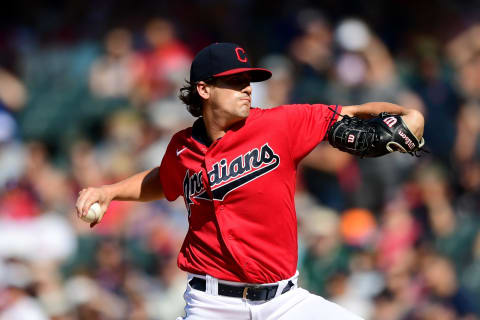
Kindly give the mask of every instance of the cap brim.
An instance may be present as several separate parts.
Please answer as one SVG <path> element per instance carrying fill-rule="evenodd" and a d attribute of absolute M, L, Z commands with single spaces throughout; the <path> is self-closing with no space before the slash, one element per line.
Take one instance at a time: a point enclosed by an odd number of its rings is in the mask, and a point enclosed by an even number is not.
<path fill-rule="evenodd" d="M 246 72 L 250 74 L 251 78 L 251 82 L 259 82 L 264 81 L 269 79 L 272 75 L 271 71 L 268 70 L 263 68 L 236 68 L 213 75 L 213 77 L 219 77 L 242 73 Z"/>

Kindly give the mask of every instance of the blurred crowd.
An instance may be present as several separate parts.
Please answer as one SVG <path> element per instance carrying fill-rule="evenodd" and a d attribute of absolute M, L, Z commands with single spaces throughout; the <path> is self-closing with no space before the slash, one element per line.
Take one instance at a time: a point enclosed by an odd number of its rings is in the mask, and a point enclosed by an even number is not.
<path fill-rule="evenodd" d="M 188 77 L 190 63 L 197 49 L 214 41 L 241 42 L 255 65 L 273 70 L 272 80 L 253 84 L 253 106 L 268 108 L 288 103 L 359 104 L 371 101 L 387 101 L 423 111 L 426 121 L 424 136 L 429 153 L 419 158 L 397 153 L 374 159 L 359 159 L 321 143 L 300 165 L 296 197 L 299 226 L 299 267 L 302 286 L 372 320 L 480 320 L 480 128 L 480 24 L 467 25 L 446 40 L 414 33 L 407 49 L 394 48 L 365 21 L 358 18 L 332 18 L 315 8 L 295 11 L 292 27 L 282 26 L 283 33 L 267 40 L 261 49 L 242 39 L 220 39 L 203 34 L 194 40 L 182 35 L 180 27 L 172 19 L 150 18 L 140 27 L 111 27 L 102 39 L 60 37 L 43 42 L 34 33 L 19 29 L 9 40 L 11 56 L 0 61 L 0 290 L 0 320 L 173 319 L 183 314 L 186 275 L 176 267 L 176 256 L 188 226 L 183 200 L 145 203 L 113 202 L 101 224 L 92 229 L 73 214 L 76 197 L 81 188 L 111 183 L 159 164 L 172 134 L 194 122 L 178 98 L 178 91 Z"/>

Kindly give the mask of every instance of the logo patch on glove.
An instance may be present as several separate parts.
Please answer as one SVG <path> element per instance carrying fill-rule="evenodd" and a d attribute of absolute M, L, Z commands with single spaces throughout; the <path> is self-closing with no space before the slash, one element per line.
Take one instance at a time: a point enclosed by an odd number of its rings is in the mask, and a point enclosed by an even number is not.
<path fill-rule="evenodd" d="M 388 117 L 384 119 L 383 118 L 383 122 L 390 128 L 391 128 L 397 123 L 397 119 L 395 117 L 391 116 L 392 117 Z"/>
<path fill-rule="evenodd" d="M 415 148 L 415 143 L 401 130 L 399 130 L 399 134 L 404 140 L 406 145 L 412 150 Z"/>

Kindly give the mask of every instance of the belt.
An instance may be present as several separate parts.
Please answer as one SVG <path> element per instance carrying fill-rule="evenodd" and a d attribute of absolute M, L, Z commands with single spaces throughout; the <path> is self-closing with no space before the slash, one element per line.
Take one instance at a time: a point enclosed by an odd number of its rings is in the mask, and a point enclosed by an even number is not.
<path fill-rule="evenodd" d="M 239 297 L 253 301 L 267 301 L 275 297 L 278 289 L 278 284 L 270 285 L 257 285 L 237 286 L 218 283 L 218 295 L 226 296 L 231 297 Z M 193 277 L 189 283 L 192 288 L 201 291 L 206 291 L 206 280 L 201 278 Z M 288 292 L 294 285 L 291 279 L 282 291 L 281 294 Z"/>

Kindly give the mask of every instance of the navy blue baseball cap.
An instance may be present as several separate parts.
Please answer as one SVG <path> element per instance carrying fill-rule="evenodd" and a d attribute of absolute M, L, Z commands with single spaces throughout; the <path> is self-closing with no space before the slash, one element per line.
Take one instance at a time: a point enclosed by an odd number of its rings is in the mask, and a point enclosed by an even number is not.
<path fill-rule="evenodd" d="M 270 78 L 272 74 L 269 70 L 262 68 L 252 68 L 248 57 L 245 50 L 239 45 L 232 43 L 214 43 L 201 50 L 195 57 L 192 63 L 190 71 L 190 81 L 195 82 L 208 80 L 213 78 L 246 72 L 250 74 L 252 82 L 258 82 L 266 80 Z"/>

